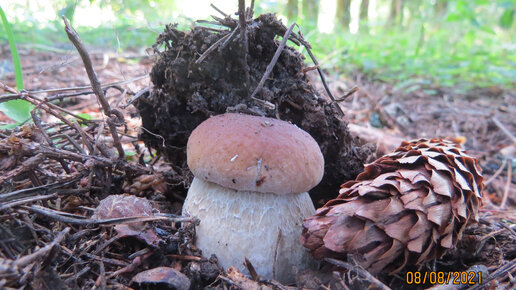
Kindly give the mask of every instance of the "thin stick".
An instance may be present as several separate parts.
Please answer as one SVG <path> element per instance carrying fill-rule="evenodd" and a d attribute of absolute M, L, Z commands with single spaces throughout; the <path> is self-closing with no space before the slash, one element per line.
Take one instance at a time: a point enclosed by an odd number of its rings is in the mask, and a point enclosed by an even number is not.
<path fill-rule="evenodd" d="M 54 194 L 38 196 L 34 197 L 29 197 L 20 199 L 7 203 L 0 205 L 0 210 L 4 210 L 4 209 L 8 208 L 27 203 L 41 200 L 50 199 L 58 196 L 57 195 L 55 192 Z"/>
<path fill-rule="evenodd" d="M 278 60 L 280 56 L 293 29 L 296 24 L 294 22 L 285 33 L 282 40 L 275 53 L 271 61 L 267 67 L 266 70 L 259 83 L 251 95 L 250 98 L 256 101 L 257 100 L 264 101 L 259 99 L 255 98 L 256 94 L 261 91 L 265 82 L 269 76 Z"/>
<path fill-rule="evenodd" d="M 248 14 L 247 17 L 248 19 L 252 19 L 254 15 L 254 10 L 255 0 L 251 0 L 251 4 L 248 10 Z"/>
<path fill-rule="evenodd" d="M 63 133 L 64 134 L 59 134 L 54 136 L 54 138 L 66 138 L 73 146 L 79 153 L 84 154 L 85 154 L 85 152 L 81 146 L 80 148 L 80 146 L 73 138 L 68 135 Z"/>
<path fill-rule="evenodd" d="M 17 95 L 19 94 L 17 90 L 1 82 L 0 81 L 0 86 L 3 90 L 11 93 Z"/>
<path fill-rule="evenodd" d="M 311 51 L 310 47 L 305 44 L 304 43 L 305 48 L 306 48 L 309 55 L 314 63 L 317 67 L 318 72 L 324 87 L 328 95 L 341 115 L 343 117 L 344 117 L 344 113 L 342 109 L 331 92 L 328 85 L 327 84 L 325 78 L 317 60 Z"/>
<path fill-rule="evenodd" d="M 218 8 L 213 4 L 210 4 L 211 7 L 225 17 L 228 17 L 228 15 Z"/>
<path fill-rule="evenodd" d="M 126 104 L 122 104 L 121 107 L 123 109 L 127 108 L 130 105 L 136 100 L 146 93 L 151 91 L 152 86 L 148 86 L 143 89 L 139 91 L 133 96 L 130 98 Z"/>
<path fill-rule="evenodd" d="M 74 179 L 69 181 L 63 182 L 58 182 L 51 184 L 44 185 L 37 187 L 32 187 L 6 193 L 0 194 L 0 201 L 7 201 L 11 199 L 16 196 L 27 196 L 39 194 L 46 194 L 54 191 L 62 187 L 65 187 L 71 184 L 75 184 L 78 179 Z"/>
<path fill-rule="evenodd" d="M 194 22 L 198 23 L 214 25 L 222 26 L 226 27 L 225 25 L 219 22 L 214 21 L 204 20 L 200 19 L 202 20 L 197 20 Z M 202 27 L 201 25 L 201 27 L 206 29 L 210 27 Z M 214 18 L 216 17 L 211 16 Z"/>
<path fill-rule="evenodd" d="M 248 88 L 250 79 L 249 72 L 249 68 L 247 63 L 248 49 L 247 25 L 247 23 L 245 8 L 245 0 L 239 0 L 239 5 L 238 12 L 239 16 L 240 34 L 242 48 L 243 58 L 241 59 L 245 77 L 246 82 L 244 84 L 246 88 Z"/>
<path fill-rule="evenodd" d="M 477 290 L 486 288 L 485 286 L 492 281 L 499 278 L 503 277 L 515 269 L 516 269 L 516 258 L 502 266 L 497 269 L 499 270 L 497 270 L 487 277 L 487 279 L 482 279 L 483 284 L 478 284 L 470 288 L 467 289 L 472 290 Z"/>
<path fill-rule="evenodd" d="M 101 86 L 96 73 L 93 67 L 92 61 L 87 51 L 81 41 L 77 32 L 72 28 L 67 19 L 63 14 L 62 18 L 65 24 L 65 30 L 69 39 L 75 46 L 83 61 L 88 77 L 90 80 L 91 86 L 101 105 L 106 115 L 109 116 L 111 110 L 110 106 L 105 97 Z"/>
<path fill-rule="evenodd" d="M 161 220 L 175 222 L 193 222 L 197 219 L 189 217 L 170 217 L 161 215 L 153 216 L 138 216 L 117 218 L 107 219 L 96 219 L 80 218 L 70 217 L 67 213 L 58 211 L 35 205 L 28 207 L 23 207 L 34 212 L 45 216 L 61 222 L 66 223 L 82 225 L 112 225 L 129 223 L 140 222 L 157 221 Z"/>
<path fill-rule="evenodd" d="M 502 164 L 497 170 L 484 184 L 485 185 L 487 185 L 493 181 L 503 170 L 507 161 L 507 159 L 503 159 Z"/>
<path fill-rule="evenodd" d="M 78 131 L 80 136 L 81 136 L 81 140 L 84 146 L 86 146 L 91 154 L 93 153 L 94 149 L 92 142 L 93 142 L 93 138 L 86 133 L 79 124 L 76 120 L 73 120 L 73 128 L 74 128 Z M 110 157 L 110 156 L 106 150 L 103 150 L 99 149 L 106 157 Z"/>
<path fill-rule="evenodd" d="M 341 97 L 335 101 L 337 102 L 341 102 L 345 100 L 354 93 L 359 90 L 359 87 L 355 86 L 353 86 L 350 90 Z"/>
<path fill-rule="evenodd" d="M 56 245 L 61 243 L 64 239 L 70 230 L 70 229 L 71 228 L 67 227 L 57 235 L 55 239 L 49 244 L 33 253 L 34 254 L 27 255 L 14 261 L 13 264 L 15 266 L 21 268 L 33 262 L 40 257 L 44 256 L 45 255 L 51 251 Z"/>
<path fill-rule="evenodd" d="M 76 31 L 72 28 L 64 15 L 62 16 L 65 26 L 65 30 L 69 39 L 75 46 L 82 59 L 93 90 L 104 111 L 105 115 L 109 117 L 108 124 L 113 138 L 114 144 L 117 149 L 120 159 L 125 158 L 125 153 L 121 144 L 116 128 L 115 122 L 111 115 L 115 115 L 122 124 L 124 122 L 123 115 L 115 110 L 112 110 L 106 99 L 100 83 L 94 70 L 91 59 Z"/>
<path fill-rule="evenodd" d="M 330 258 L 325 258 L 324 260 L 336 266 L 346 269 L 350 271 L 355 271 L 358 275 L 363 277 L 367 279 L 381 289 L 386 290 L 391 290 L 391 289 L 360 266 L 355 266 L 345 262 Z"/>
<path fill-rule="evenodd" d="M 33 95 L 32 94 L 28 94 L 28 97 L 32 98 L 41 102 L 41 104 L 45 104 L 46 105 L 50 108 L 52 108 L 65 113 L 72 116 L 77 119 L 79 119 L 83 122 L 90 122 L 93 120 L 89 120 L 85 118 L 75 114 L 72 112 L 66 109 L 60 107 L 52 103 L 48 103 L 47 101 L 49 100 L 41 100 Z"/>
<path fill-rule="evenodd" d="M 282 232 L 281 227 L 278 232 L 278 236 L 277 237 L 275 249 L 273 261 L 273 279 L 276 279 L 276 267 L 278 255 L 278 251 L 282 235 Z"/>
<path fill-rule="evenodd" d="M 170 255 L 165 255 L 167 256 L 177 260 L 194 261 L 202 261 L 206 259 L 201 257 L 195 256 L 186 255 L 168 254 Z"/>
<path fill-rule="evenodd" d="M 210 53 L 214 50 L 225 40 L 230 37 L 231 34 L 227 34 L 218 40 L 205 51 L 195 62 L 197 64 L 201 63 Z"/>
<path fill-rule="evenodd" d="M 110 264 L 124 267 L 130 264 L 126 262 L 121 260 L 108 258 L 103 257 L 89 253 L 84 253 L 79 256 L 84 256 L 88 258 L 93 260 L 102 261 L 107 263 Z"/>
<path fill-rule="evenodd" d="M 493 122 L 511 139 L 513 143 L 516 143 L 516 136 L 515 136 L 499 121 L 496 117 L 492 117 Z"/>
<path fill-rule="evenodd" d="M 244 258 L 244 263 L 243 263 L 246 268 L 250 274 L 252 280 L 257 281 L 259 280 L 259 277 L 254 267 L 250 261 L 249 261 L 247 257 Z M 273 270 L 273 274 L 274 276 L 274 272 Z"/>
<path fill-rule="evenodd" d="M 43 109 L 49 113 L 53 115 L 64 123 L 71 127 L 72 125 L 69 120 L 68 120 L 53 110 L 52 108 L 57 108 L 57 109 L 81 119 L 84 119 L 53 104 L 45 102 L 26 92 L 20 92 L 0 82 L 0 86 L 5 90 L 16 94 L 16 99 L 20 99 L 25 100 L 29 102 L 35 106 L 39 106 Z M 0 100 L 0 104 L 1 102 L 4 100 Z"/>
<path fill-rule="evenodd" d="M 48 135 L 46 131 L 42 127 L 41 120 L 37 114 L 36 111 L 38 107 L 37 107 L 32 110 L 31 111 L 31 115 L 35 125 L 38 127 L 43 137 L 49 146 L 55 148 L 55 146 L 53 142 Z M 70 174 L 70 170 L 67 163 L 61 158 L 59 158 L 58 161 L 61 165 L 64 170 L 67 174 Z"/>
<path fill-rule="evenodd" d="M 211 27 L 203 26 L 195 26 L 197 29 L 197 27 L 201 29 L 217 32 L 217 33 L 224 32 L 228 31 L 228 29 L 219 29 Z"/>
<path fill-rule="evenodd" d="M 79 90 L 90 89 L 93 87 L 90 85 L 88 86 L 68 87 L 64 88 L 52 89 L 33 91 L 29 91 L 29 93 L 36 94 L 42 93 L 59 92 L 75 90 Z M 101 86 L 102 90 L 105 90 L 111 87 L 119 85 L 122 85 L 136 81 L 147 78 L 150 78 L 148 74 L 140 76 L 131 79 L 109 83 Z"/>
<path fill-rule="evenodd" d="M 505 208 L 508 198 L 510 186 L 511 185 L 512 169 L 512 162 L 510 158 L 507 163 L 507 180 L 505 186 L 504 193 L 500 207 L 503 209 Z"/>
<path fill-rule="evenodd" d="M 44 155 L 39 153 L 29 158 L 22 162 L 22 164 L 11 170 L 7 172 L 3 172 L 0 176 L 0 184 L 11 178 L 13 178 L 24 172 L 28 172 L 29 173 L 34 172 L 34 171 L 43 161 L 45 156 Z M 40 186 L 40 184 L 33 184 L 36 186 Z"/>
<path fill-rule="evenodd" d="M 28 95 L 24 93 L 22 97 L 20 98 L 27 101 L 36 106 L 39 106 L 50 114 L 54 116 L 70 127 L 72 127 L 72 123 L 50 107 L 49 104 L 43 103 L 41 100 L 37 99 L 30 95 Z"/>
<path fill-rule="evenodd" d="M 301 32 L 299 35 L 295 33 L 292 34 L 293 38 L 293 39 L 290 40 L 295 42 L 297 41 L 302 44 L 306 48 L 309 55 L 317 68 L 318 73 L 320 77 L 326 92 L 341 115 L 343 118 L 344 114 L 344 113 L 342 109 L 337 102 L 336 99 L 331 92 L 326 82 L 326 81 L 319 64 L 317 60 L 313 54 L 311 50 L 311 45 L 303 38 Z"/>
<path fill-rule="evenodd" d="M 42 154 L 47 157 L 54 159 L 62 158 L 69 159 L 74 161 L 85 162 L 89 160 L 93 161 L 95 165 L 106 166 L 111 166 L 115 165 L 125 171 L 129 170 L 135 173 L 149 174 L 149 170 L 139 165 L 132 164 L 123 160 L 118 160 L 114 165 L 112 160 L 104 157 L 87 155 L 77 153 L 61 149 L 54 148 L 33 142 L 26 144 L 17 152 L 20 154 L 29 156 L 33 156 L 38 154 Z M 11 149 L 8 145 L 0 143 L 0 151 L 5 153 L 10 151 Z"/>
<path fill-rule="evenodd" d="M 501 222 L 498 224 L 505 228 L 513 235 L 516 237 L 516 231 L 509 226 L 504 223 L 505 222 Z M 516 230 L 516 227 L 515 228 Z"/>
<path fill-rule="evenodd" d="M 227 44 L 231 41 L 236 34 L 237 30 L 238 32 L 240 28 L 240 24 L 239 23 L 231 33 L 229 37 L 230 38 L 227 38 L 221 46 L 221 49 L 225 48 Z"/>
<path fill-rule="evenodd" d="M 91 85 L 87 86 L 68 87 L 54 89 L 36 90 L 32 90 L 25 92 L 33 95 L 44 93 L 57 93 L 61 92 L 82 90 L 91 89 Z M 113 82 L 101 86 L 104 91 L 111 88 L 116 86 L 125 84 L 140 80 L 149 77 L 149 75 L 143 75 L 128 80 Z M 70 97 L 92 94 L 94 91 L 84 91 L 80 92 L 77 92 L 65 94 L 58 94 L 44 98 L 48 101 Z M 0 95 L 0 103 L 10 100 L 17 99 L 20 97 L 20 93 L 16 92 L 12 92 L 9 94 Z M 4 84 L 0 83 L 0 88 L 4 88 Z"/>

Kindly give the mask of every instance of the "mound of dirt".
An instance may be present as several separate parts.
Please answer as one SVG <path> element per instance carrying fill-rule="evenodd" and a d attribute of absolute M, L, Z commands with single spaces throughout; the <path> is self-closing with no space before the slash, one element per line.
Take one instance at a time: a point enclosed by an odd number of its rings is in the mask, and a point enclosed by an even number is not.
<path fill-rule="evenodd" d="M 304 74 L 304 57 L 293 48 L 285 46 L 269 77 L 256 97 L 259 101 L 249 97 L 257 86 L 279 45 L 276 36 L 283 36 L 287 29 L 273 14 L 264 14 L 254 19 L 248 19 L 244 36 L 249 47 L 244 48 L 238 20 L 228 17 L 219 20 L 220 29 L 197 27 L 187 32 L 179 31 L 175 25 L 167 25 L 154 46 L 157 56 L 151 75 L 154 87 L 150 93 L 140 98 L 136 104 L 141 115 L 144 128 L 141 137 L 147 145 L 162 153 L 177 169 L 178 179 L 186 180 L 182 185 L 188 185 L 191 177 L 186 164 L 186 144 L 191 131 L 203 121 L 211 116 L 227 112 L 235 112 L 272 117 L 289 121 L 310 133 L 319 144 L 325 157 L 325 175 L 320 185 L 312 191 L 312 197 L 317 200 L 335 196 L 341 183 L 353 178 L 363 170 L 363 164 L 372 152 L 371 146 L 359 146 L 347 129 L 347 124 L 330 101 L 317 93 Z"/>

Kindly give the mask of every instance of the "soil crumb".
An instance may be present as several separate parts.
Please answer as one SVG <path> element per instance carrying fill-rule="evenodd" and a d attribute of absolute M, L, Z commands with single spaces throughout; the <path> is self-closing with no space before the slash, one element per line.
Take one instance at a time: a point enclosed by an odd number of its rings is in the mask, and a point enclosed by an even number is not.
<path fill-rule="evenodd" d="M 188 186 L 191 177 L 186 164 L 186 144 L 191 131 L 203 121 L 211 116 L 228 112 L 237 112 L 287 120 L 310 133 L 319 144 L 325 158 L 325 175 L 320 185 L 311 191 L 314 201 L 324 200 L 336 196 L 340 185 L 360 173 L 366 160 L 373 153 L 372 146 L 360 146 L 357 140 L 351 136 L 344 121 L 335 107 L 326 97 L 320 95 L 309 82 L 305 73 L 304 56 L 291 46 L 285 46 L 269 77 L 256 98 L 274 105 L 268 106 L 249 97 L 260 81 L 280 43 L 277 37 L 282 37 L 288 29 L 272 14 L 264 14 L 247 22 L 244 39 L 247 39 L 248 49 L 243 46 L 238 20 L 228 17 L 218 20 L 218 28 L 198 26 L 187 32 L 179 31 L 175 25 L 168 25 L 155 43 L 156 61 L 151 73 L 151 79 L 154 85 L 150 93 L 141 97 L 135 104 L 141 115 L 144 129 L 141 135 L 146 144 L 165 156 L 174 166 L 177 171 L 176 181 L 183 181 L 180 186 Z"/>

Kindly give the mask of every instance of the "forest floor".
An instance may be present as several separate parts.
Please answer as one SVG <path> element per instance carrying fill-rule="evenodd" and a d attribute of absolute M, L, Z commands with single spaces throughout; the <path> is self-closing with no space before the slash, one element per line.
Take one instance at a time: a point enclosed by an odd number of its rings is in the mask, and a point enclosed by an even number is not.
<path fill-rule="evenodd" d="M 178 288 L 207 286 L 233 288 L 269 287 L 275 289 L 289 288 L 273 281 L 254 281 L 234 272 L 221 273 L 214 260 L 201 257 L 192 247 L 189 228 L 178 229 L 173 216 L 152 221 L 157 235 L 142 237 L 126 229 L 114 231 L 92 218 L 82 223 L 109 193 L 100 188 L 94 195 L 86 190 L 88 178 L 72 172 L 60 179 L 52 169 L 58 163 L 45 160 L 43 151 L 42 167 L 37 167 L 38 177 L 30 174 L 30 164 L 20 170 L 28 175 L 0 186 L 0 287 L 65 288 L 115 288 L 164 285 Z M 481 212 L 481 222 L 467 231 L 457 253 L 451 253 L 436 261 L 437 271 L 459 257 L 462 264 L 457 270 L 465 270 L 484 264 L 491 279 L 487 287 L 515 287 L 516 263 L 516 138 L 516 91 L 493 87 L 473 90 L 463 95 L 454 95 L 452 88 L 402 87 L 375 81 L 359 73 L 350 76 L 331 77 L 327 80 L 333 95 L 342 96 L 357 86 L 358 90 L 340 103 L 351 132 L 365 143 L 376 143 L 378 156 L 395 149 L 401 141 L 419 138 L 447 137 L 463 145 L 471 155 L 479 159 L 486 185 Z M 102 108 L 89 88 L 71 89 L 90 85 L 80 57 L 73 51 L 66 53 L 41 52 L 20 48 L 25 86 L 28 91 L 47 91 L 36 94 L 40 99 L 83 91 L 85 95 L 69 96 L 54 104 L 93 121 L 103 119 Z M 163 196 L 167 186 L 159 176 L 171 168 L 162 160 L 155 160 L 138 138 L 141 121 L 135 108 L 131 104 L 122 110 L 128 127 L 120 139 L 127 153 L 126 163 L 153 162 L 153 172 L 138 173 L 133 180 L 113 180 L 113 192 L 133 194 L 150 200 L 160 212 L 179 215 L 184 196 Z M 97 49 L 90 49 L 94 68 L 102 85 L 112 84 L 105 95 L 113 107 L 121 107 L 140 91 L 152 85 L 149 76 L 153 63 L 152 58 L 136 53 L 113 54 Z M 366 279 L 357 272 L 354 277 L 333 274 L 328 277 L 313 275 L 299 278 L 297 285 L 313 285 L 309 280 L 339 288 L 338 283 L 361 287 Z M 34 142 L 32 128 L 1 137 L 5 142 Z M 171 267 L 167 277 L 135 277 L 136 273 L 159 266 Z M 15 162 L 7 155 L 0 152 L 0 170 L 5 174 L 14 174 Z M 379 276 L 380 282 L 391 288 L 403 286 L 405 276 Z M 4 64 L 0 69 L 0 82 L 12 87 L 15 83 L 13 74 Z M 59 132 L 59 119 L 40 109 L 42 121 Z M 326 95 L 318 76 L 311 70 L 308 78 L 322 96 Z M 76 183 L 64 191 L 55 191 L 43 184 L 69 182 Z M 39 175 L 40 192 L 26 193 L 27 180 L 37 183 Z M 9 47 L 0 46 L 0 59 L 9 59 Z M 155 243 L 169 244 L 165 249 L 151 246 Z M 114 149 L 113 141 L 106 137 L 108 149 Z M 93 134 L 88 126 L 83 125 L 85 134 Z M 119 167 L 131 172 L 132 167 L 123 164 Z M 80 168 L 80 159 L 70 166 Z M 424 92 L 428 89 L 435 91 L 430 96 Z M 9 121 L 1 113 L 0 121 Z"/>

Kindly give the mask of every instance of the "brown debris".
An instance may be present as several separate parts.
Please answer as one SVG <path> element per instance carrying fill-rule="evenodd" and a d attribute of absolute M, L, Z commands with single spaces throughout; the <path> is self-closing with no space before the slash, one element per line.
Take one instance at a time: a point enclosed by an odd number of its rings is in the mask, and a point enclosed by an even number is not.
<path fill-rule="evenodd" d="M 125 194 L 123 195 L 111 195 L 100 202 L 98 207 L 96 208 L 92 217 L 94 219 L 108 219 L 130 217 L 151 217 L 155 215 L 151 203 L 146 199 L 130 195 Z M 144 241 L 151 246 L 158 247 L 160 242 L 164 243 L 158 236 L 153 228 L 147 228 L 144 222 L 134 222 L 132 223 L 118 224 L 114 227 L 118 234 L 118 238 L 129 237 L 135 237 Z"/>

